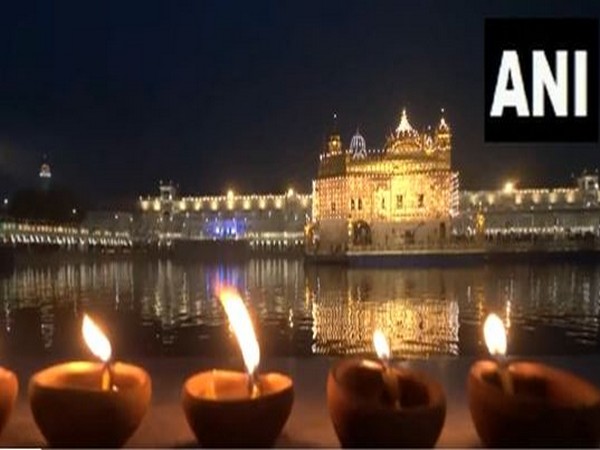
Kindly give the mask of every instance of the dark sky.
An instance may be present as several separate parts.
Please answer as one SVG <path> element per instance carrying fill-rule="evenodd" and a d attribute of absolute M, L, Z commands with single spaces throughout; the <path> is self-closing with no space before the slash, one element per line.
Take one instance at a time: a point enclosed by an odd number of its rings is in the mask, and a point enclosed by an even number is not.
<path fill-rule="evenodd" d="M 224 0 L 202 1 L 31 1 L 0 2 L 0 190 L 5 191 L 34 182 L 43 153 L 48 153 L 55 179 L 96 200 L 125 198 L 155 191 L 159 179 L 177 180 L 184 192 L 223 193 L 230 186 L 240 191 L 281 191 L 291 185 L 308 191 L 320 150 L 335 110 L 346 143 L 358 124 L 370 147 L 381 147 L 388 131 L 395 125 L 404 105 L 414 126 L 438 123 L 440 107 L 445 107 L 454 132 L 453 166 L 460 171 L 462 187 L 494 187 L 510 175 L 525 185 L 557 185 L 569 183 L 571 172 L 599 166 L 598 145 L 554 145 L 504 146 L 483 144 L 483 26 L 485 17 L 526 16 L 600 16 L 600 1 L 516 1 L 510 2 L 393 0 L 290 1 Z"/>

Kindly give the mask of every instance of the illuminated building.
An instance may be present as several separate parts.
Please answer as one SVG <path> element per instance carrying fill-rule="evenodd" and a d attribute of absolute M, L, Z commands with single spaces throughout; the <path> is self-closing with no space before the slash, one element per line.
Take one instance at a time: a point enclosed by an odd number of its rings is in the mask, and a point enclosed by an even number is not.
<path fill-rule="evenodd" d="M 304 225 L 310 218 L 311 199 L 310 194 L 301 194 L 290 188 L 284 194 L 261 194 L 242 195 L 229 189 L 225 195 L 209 196 L 180 196 L 173 184 L 161 184 L 159 196 L 140 197 L 138 204 L 142 214 L 136 224 L 138 235 L 143 236 L 148 240 L 162 241 L 173 240 L 240 240 L 248 242 L 251 247 L 276 249 L 302 246 L 304 234 Z"/>
<path fill-rule="evenodd" d="M 434 246 L 445 240 L 449 234 L 451 218 L 458 212 L 458 173 L 451 171 L 451 130 L 443 115 L 436 129 L 419 132 L 410 124 L 407 113 L 403 109 L 397 129 L 387 138 L 383 150 L 367 150 L 365 139 L 358 132 L 352 137 L 349 148 L 344 148 L 339 134 L 336 129 L 332 132 L 320 157 L 317 179 L 313 182 L 313 221 L 307 228 L 307 248 L 309 252 L 321 254 L 343 253 L 349 250 L 386 249 L 400 248 L 408 244 L 420 244 Z"/>
<path fill-rule="evenodd" d="M 514 180 L 508 180 L 500 190 L 461 191 L 460 196 L 460 213 L 455 219 L 453 225 L 453 233 L 460 235 L 477 235 L 477 222 L 480 222 L 480 233 L 489 236 L 498 236 L 509 235 L 517 237 L 523 235 L 538 235 L 556 238 L 566 237 L 570 234 L 598 234 L 600 227 L 600 194 L 598 173 L 584 173 L 576 179 L 576 185 L 572 187 L 544 188 L 520 188 Z"/>

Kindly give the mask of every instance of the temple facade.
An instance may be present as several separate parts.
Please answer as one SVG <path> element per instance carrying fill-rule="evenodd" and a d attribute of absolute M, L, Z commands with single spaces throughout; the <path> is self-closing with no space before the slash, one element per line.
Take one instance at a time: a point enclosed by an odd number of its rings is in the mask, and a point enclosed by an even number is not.
<path fill-rule="evenodd" d="M 332 132 L 320 157 L 317 177 L 313 184 L 312 222 L 307 225 L 306 236 L 307 252 L 315 254 L 338 254 L 353 250 L 391 250 L 415 244 L 433 246 L 446 240 L 450 233 L 451 221 L 458 211 L 458 174 L 451 169 L 451 130 L 443 115 L 436 127 L 420 132 L 413 128 L 404 109 L 397 127 L 387 138 L 382 150 L 368 150 L 363 136 L 357 130 L 348 147 L 344 147 L 340 136 L 336 129 Z"/>

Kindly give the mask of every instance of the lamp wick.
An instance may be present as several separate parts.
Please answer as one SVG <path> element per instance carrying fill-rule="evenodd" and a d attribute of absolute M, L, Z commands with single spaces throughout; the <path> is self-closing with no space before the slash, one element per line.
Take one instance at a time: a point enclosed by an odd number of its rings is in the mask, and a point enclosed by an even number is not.
<path fill-rule="evenodd" d="M 251 398 L 253 398 L 257 397 L 260 393 L 259 385 L 258 384 L 257 380 L 256 371 L 253 371 L 248 373 L 248 391 Z"/>
<path fill-rule="evenodd" d="M 116 390 L 114 383 L 114 372 L 110 360 L 104 363 L 102 378 L 102 390 Z"/>

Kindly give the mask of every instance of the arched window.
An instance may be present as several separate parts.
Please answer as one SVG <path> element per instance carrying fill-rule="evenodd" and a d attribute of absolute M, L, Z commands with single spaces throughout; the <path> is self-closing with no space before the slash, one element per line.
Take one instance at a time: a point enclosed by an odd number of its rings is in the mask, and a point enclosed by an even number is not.
<path fill-rule="evenodd" d="M 402 209 L 403 205 L 403 195 L 399 194 L 400 195 L 396 195 L 396 208 L 398 209 Z"/>

